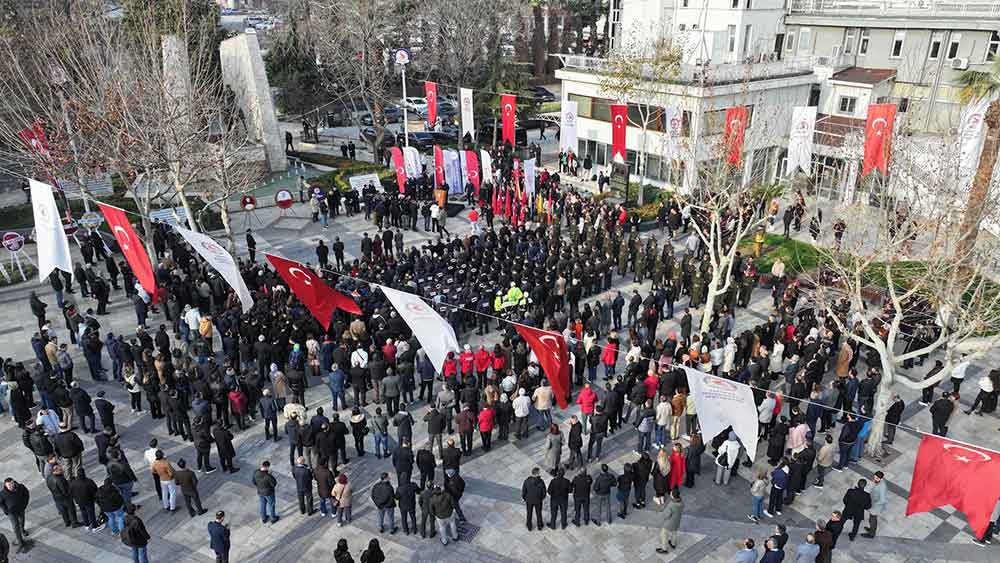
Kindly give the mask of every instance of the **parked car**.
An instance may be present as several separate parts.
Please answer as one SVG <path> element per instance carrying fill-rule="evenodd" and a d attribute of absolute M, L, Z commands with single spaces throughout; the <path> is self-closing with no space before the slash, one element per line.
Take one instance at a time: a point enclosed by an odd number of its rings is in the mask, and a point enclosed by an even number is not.
<path fill-rule="evenodd" d="M 376 133 L 374 127 L 365 127 L 360 130 L 360 137 L 370 144 L 375 140 Z M 387 147 L 394 145 L 394 139 L 391 132 L 386 132 L 383 137 L 383 145 Z"/>
<path fill-rule="evenodd" d="M 492 143 L 494 125 L 494 121 L 487 121 L 481 125 L 478 134 L 479 143 L 488 144 Z M 527 146 L 527 129 L 518 125 L 515 129 L 515 146 Z M 497 124 L 496 138 L 498 144 L 500 144 L 502 135 L 499 122 Z"/>
<path fill-rule="evenodd" d="M 407 97 L 400 100 L 400 105 L 410 111 L 415 112 L 420 115 L 426 115 L 427 111 L 427 103 L 425 98 L 421 97 Z"/>
<path fill-rule="evenodd" d="M 383 113 L 386 123 L 396 123 L 402 121 L 402 109 L 396 106 L 387 106 L 383 108 Z M 366 112 L 360 119 L 362 124 L 370 126 L 374 124 L 372 118 L 371 114 Z"/>
<path fill-rule="evenodd" d="M 434 139 L 435 144 L 447 144 L 456 143 L 458 140 L 459 129 L 454 127 L 443 127 L 441 131 L 430 131 L 428 132 Z"/>
<path fill-rule="evenodd" d="M 552 92 L 545 88 L 540 86 L 532 86 L 527 89 L 532 92 L 534 97 L 533 99 L 534 103 L 538 104 L 556 101 L 556 97 Z"/>
<path fill-rule="evenodd" d="M 408 132 L 410 146 L 420 149 L 429 149 L 439 143 L 431 132 Z M 398 146 L 405 146 L 405 141 L 402 132 L 396 134 L 396 142 Z"/>

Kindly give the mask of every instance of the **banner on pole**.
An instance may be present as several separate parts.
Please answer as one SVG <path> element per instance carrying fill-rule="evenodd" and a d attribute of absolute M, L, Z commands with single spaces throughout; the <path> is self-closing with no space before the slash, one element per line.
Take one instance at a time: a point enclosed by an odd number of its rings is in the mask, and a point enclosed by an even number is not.
<path fill-rule="evenodd" d="M 730 426 L 739 438 L 751 461 L 754 459 L 758 441 L 758 414 L 752 390 L 749 386 L 681 365 L 686 372 L 688 384 L 695 401 L 703 436 L 708 440 L 714 437 Z"/>
<path fill-rule="evenodd" d="M 450 324 L 423 300 L 418 296 L 379 285 L 380 289 L 412 331 L 426 352 L 435 369 L 440 371 L 444 363 L 448 352 L 458 352 L 459 348 L 454 331 Z"/>
<path fill-rule="evenodd" d="M 560 151 L 572 150 L 578 152 L 578 102 L 574 101 L 563 101 L 561 105 L 560 116 L 560 128 L 559 132 L 560 140 Z"/>
<path fill-rule="evenodd" d="M 35 227 L 35 240 L 37 245 L 39 277 L 40 281 L 44 281 L 51 272 L 57 268 L 72 275 L 72 260 L 67 237 L 54 198 L 52 186 L 30 179 L 29 184 Z"/>
<path fill-rule="evenodd" d="M 474 141 L 475 137 L 475 130 L 473 110 L 473 93 L 472 89 L 464 88 L 460 88 L 461 125 L 463 138 L 467 133 Z"/>
<path fill-rule="evenodd" d="M 805 173 L 810 174 L 813 149 L 813 142 L 817 110 L 815 106 L 793 107 L 792 120 L 787 157 L 786 175 L 792 175 L 800 169 Z"/>
<path fill-rule="evenodd" d="M 174 229 L 214 268 L 233 289 L 240 300 L 243 313 L 249 312 L 254 303 L 249 290 L 231 254 L 211 238 L 206 235 L 175 225 Z"/>

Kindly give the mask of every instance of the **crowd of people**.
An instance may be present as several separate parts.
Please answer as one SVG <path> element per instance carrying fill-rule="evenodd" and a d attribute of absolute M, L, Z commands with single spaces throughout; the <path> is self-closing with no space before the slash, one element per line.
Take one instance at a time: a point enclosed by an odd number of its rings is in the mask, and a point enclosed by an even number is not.
<path fill-rule="evenodd" d="M 661 512 L 660 554 L 676 548 L 685 505 L 681 489 L 694 489 L 706 454 L 715 462 L 714 484 L 724 488 L 753 455 L 730 430 L 703 438 L 685 367 L 752 384 L 759 409 L 760 435 L 770 467 L 747 475 L 751 522 L 773 521 L 776 533 L 762 541 L 764 562 L 781 561 L 789 538 L 779 516 L 801 494 L 824 487 L 824 475 L 858 461 L 869 433 L 881 365 L 840 329 L 852 326 L 849 302 L 831 315 L 802 302 L 802 286 L 777 263 L 768 274 L 773 310 L 765 322 L 738 332 L 735 317 L 763 282 L 752 257 L 737 255 L 729 291 L 715 302 L 705 332 L 697 318 L 712 268 L 690 223 L 704 218 L 675 202 L 667 202 L 661 223 L 682 238 L 682 249 L 640 232 L 632 213 L 560 187 L 558 173 L 537 178 L 538 205 L 523 202 L 524 216 L 492 209 L 499 198 L 487 184 L 480 193 L 483 229 L 462 238 L 441 232 L 433 243 L 406 248 L 398 229 L 416 229 L 415 209 L 430 204 L 430 193 L 361 195 L 377 229 L 354 260 L 345 260 L 343 242 L 333 241 L 335 271 L 322 241 L 317 248 L 316 274 L 357 302 L 363 314 L 335 313 L 328 330 L 308 313 L 273 269 L 251 254 L 238 265 L 256 303 L 246 314 L 229 286 L 173 231 L 158 223 L 153 233 L 157 296 L 147 294 L 124 263 L 95 251 L 82 254 L 81 276 L 49 276 L 65 328 L 34 292 L 29 303 L 40 329 L 32 336 L 33 362 L 5 360 L 2 373 L 11 411 L 65 526 L 115 534 L 144 563 L 150 541 L 132 491 L 141 478 L 150 482 L 164 511 L 175 512 L 180 498 L 190 518 L 205 514 L 198 480 L 220 469 L 236 477 L 237 437 L 263 423 L 266 440 L 285 441 L 300 514 L 335 517 L 339 525 L 351 525 L 355 481 L 347 451 L 349 435 L 358 458 L 372 450 L 389 465 L 369 492 L 381 533 L 402 532 L 456 542 L 466 485 L 461 473 L 462 458 L 473 455 L 477 431 L 482 452 L 541 433 L 546 455 L 522 486 L 527 530 L 544 530 L 543 501 L 550 501 L 548 528 L 567 527 L 568 496 L 573 495 L 573 525 L 607 525 L 645 508 L 648 488 Z M 845 493 L 844 504 L 796 546 L 796 561 L 828 561 L 847 519 L 852 542 L 865 515 L 873 538 L 888 501 L 884 476 L 877 472 L 870 490 L 864 479 Z M 441 367 L 433 365 L 414 334 L 373 283 L 408 291 L 428 299 L 463 339 L 493 334 L 497 343 L 452 351 Z M 142 458 L 129 460 L 120 438 L 131 429 L 116 422 L 126 407 L 108 399 L 105 382 L 115 382 L 128 393 L 130 414 L 164 421 L 167 433 L 193 445 L 193 453 L 167 455 L 152 438 Z M 568 346 L 571 379 L 567 397 L 556 397 L 533 351 L 507 320 L 562 333 Z M 121 290 L 134 306 L 138 328 L 133 336 L 102 331 L 99 260 L 122 276 Z M 9 516 L 18 545 L 27 546 L 28 488 L 10 476 L 0 492 L 0 508 Z M 251 474 L 262 524 L 277 522 L 275 459 L 266 459 Z M 634 458 L 618 472 L 610 469 L 602 446 L 610 435 L 635 431 Z M 212 549 L 226 562 L 230 548 L 226 514 L 220 510 L 208 527 Z M 517 193 L 518 172 L 509 155 L 497 154 L 496 184 Z M 980 382 L 982 396 L 972 408 L 987 412 L 997 404 L 995 371 Z M 305 389 L 325 385 L 333 408 L 306 408 Z M 957 401 L 961 380 L 934 402 L 935 430 L 948 431 L 937 403 Z M 551 411 L 560 398 L 579 406 L 579 414 L 556 424 Z M 94 383 L 80 381 L 68 344 L 80 347 Z M 747 537 L 736 561 L 757 559 L 757 542 Z M 748 201 L 734 213 L 763 213 L 767 202 Z M 375 539 L 360 560 L 385 560 Z M 904 404 L 895 396 L 888 422 L 899 422 Z M 429 441 L 416 444 L 412 430 L 425 422 Z M 614 289 L 616 282 L 645 284 L 630 293 Z M 343 539 L 334 560 L 351 561 Z M 96 450 L 98 465 L 82 463 L 85 451 Z M 929 324 L 909 318 L 921 336 Z M 83 304 L 92 295 L 98 302 L 97 312 Z M 888 424 L 885 439 L 891 444 L 896 426 Z"/>

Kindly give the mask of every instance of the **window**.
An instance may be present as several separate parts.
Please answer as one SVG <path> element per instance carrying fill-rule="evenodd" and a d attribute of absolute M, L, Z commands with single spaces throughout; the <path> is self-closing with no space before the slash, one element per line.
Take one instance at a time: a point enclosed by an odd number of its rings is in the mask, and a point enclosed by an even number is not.
<path fill-rule="evenodd" d="M 880 96 L 876 98 L 876 104 L 887 104 L 891 101 L 890 97 L 886 96 Z"/>
<path fill-rule="evenodd" d="M 707 135 L 721 134 L 724 133 L 726 125 L 725 121 L 726 109 L 707 111 L 702 114 L 703 116 L 702 131 Z M 751 103 L 745 106 L 747 110 L 746 129 L 750 129 L 753 124 L 754 107 Z"/>
<path fill-rule="evenodd" d="M 992 31 L 990 40 L 989 40 L 987 48 L 986 61 L 990 62 L 994 60 L 997 54 L 1000 49 L 1000 34 L 996 31 Z"/>
<path fill-rule="evenodd" d="M 575 101 L 578 105 L 577 115 L 580 117 L 591 118 L 593 114 L 593 98 L 586 96 L 570 93 L 572 94 L 568 94 L 568 101 Z"/>
<path fill-rule="evenodd" d="M 898 113 L 907 113 L 908 107 L 909 99 L 904 97 L 900 99 L 899 103 L 897 105 L 897 109 Z"/>
<path fill-rule="evenodd" d="M 685 31 L 686 29 L 686 24 L 679 24 L 679 31 Z"/>
<path fill-rule="evenodd" d="M 752 0 L 746 0 L 746 3 L 745 8 L 748 10 L 752 9 Z"/>
<path fill-rule="evenodd" d="M 727 52 L 731 53 L 735 52 L 736 38 L 736 25 L 728 25 L 727 28 L 728 37 L 727 44 Z"/>
<path fill-rule="evenodd" d="M 752 32 L 752 25 L 745 25 L 745 31 L 742 44 L 743 56 L 746 57 L 750 56 L 750 51 Z"/>
<path fill-rule="evenodd" d="M 849 115 L 854 115 L 856 107 L 857 101 L 857 97 L 845 96 L 841 96 L 839 99 L 838 113 Z"/>
<path fill-rule="evenodd" d="M 738 0 L 731 0 L 731 7 L 734 9 L 738 9 L 739 7 L 740 1 Z"/>
<path fill-rule="evenodd" d="M 787 52 L 792 52 L 794 49 L 794 42 L 795 34 L 790 31 L 786 38 L 785 48 Z"/>
<path fill-rule="evenodd" d="M 808 52 L 810 48 L 810 36 L 811 32 L 810 28 L 801 28 L 799 34 L 799 41 L 798 52 L 803 53 Z"/>
<path fill-rule="evenodd" d="M 947 55 L 947 60 L 955 59 L 958 55 L 960 45 L 962 37 L 961 33 L 952 33 L 948 48 Z"/>
<path fill-rule="evenodd" d="M 905 40 L 905 31 L 896 31 L 893 40 L 890 53 L 890 58 L 900 58 L 902 54 L 903 45 Z"/>
<path fill-rule="evenodd" d="M 858 51 L 859 55 L 865 55 L 867 54 L 870 38 L 870 29 L 862 29 L 860 35 L 860 40 L 859 47 Z"/>
<path fill-rule="evenodd" d="M 847 54 L 852 53 L 856 36 L 856 32 L 855 28 L 850 28 L 846 30 L 846 35 L 844 43 L 843 52 Z"/>
<path fill-rule="evenodd" d="M 689 0 L 683 0 L 682 5 L 682 7 L 686 7 L 685 8 L 689 6 Z"/>
<path fill-rule="evenodd" d="M 928 57 L 929 60 L 937 60 L 940 56 L 943 38 L 942 32 L 934 32 L 931 37 L 930 46 Z"/>

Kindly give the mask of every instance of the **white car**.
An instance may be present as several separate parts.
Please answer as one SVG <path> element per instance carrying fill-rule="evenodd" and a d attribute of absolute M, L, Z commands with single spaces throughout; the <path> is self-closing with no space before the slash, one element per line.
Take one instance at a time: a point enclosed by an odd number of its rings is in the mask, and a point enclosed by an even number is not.
<path fill-rule="evenodd" d="M 426 115 L 428 109 L 428 105 L 426 99 L 422 97 L 407 97 L 400 100 L 400 105 L 406 108 L 407 110 L 416 112 L 420 115 Z"/>

